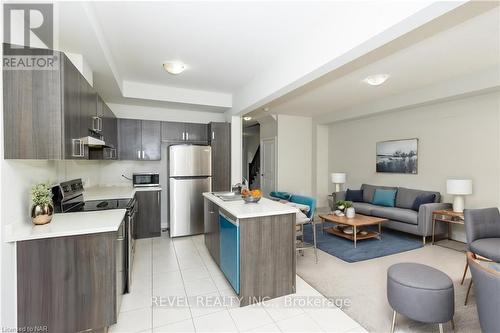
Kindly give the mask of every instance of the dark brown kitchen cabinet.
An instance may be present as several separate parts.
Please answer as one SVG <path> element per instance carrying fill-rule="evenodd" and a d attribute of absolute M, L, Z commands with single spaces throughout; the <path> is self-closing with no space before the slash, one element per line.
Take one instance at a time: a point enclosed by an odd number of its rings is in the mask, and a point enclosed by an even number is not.
<path fill-rule="evenodd" d="M 4 137 L 4 159 L 60 159 L 63 155 L 62 137 L 63 133 L 61 124 L 63 115 L 61 110 L 61 69 L 55 70 L 9 70 L 3 69 L 3 103 Z M 4 53 L 6 48 L 4 43 Z"/>
<path fill-rule="evenodd" d="M 209 252 L 216 263 L 220 266 L 220 238 L 219 215 L 219 207 L 211 201 L 205 198 L 204 201 L 204 238 L 205 244 Z"/>
<path fill-rule="evenodd" d="M 89 158 L 99 160 L 114 160 L 118 159 L 118 120 L 111 110 L 98 94 L 97 97 L 97 112 L 94 118 L 93 126 L 98 128 L 106 147 L 90 148 L 89 151 Z"/>
<path fill-rule="evenodd" d="M 17 242 L 17 323 L 19 328 L 29 328 L 46 327 L 46 332 L 79 332 L 87 330 L 105 328 L 117 322 L 117 309 L 119 301 L 117 286 L 120 282 L 117 275 L 120 266 L 118 262 L 120 248 L 117 244 L 118 232 L 113 232 L 30 240 Z"/>
<path fill-rule="evenodd" d="M 119 152 L 119 160 L 141 160 L 142 142 L 142 121 L 133 119 L 119 119 L 118 122 Z"/>
<path fill-rule="evenodd" d="M 137 191 L 135 195 L 137 200 L 138 210 L 136 224 L 136 238 L 144 238 L 159 237 L 161 234 L 161 190 L 147 190 L 145 191 Z"/>
<path fill-rule="evenodd" d="M 212 191 L 226 191 L 231 190 L 231 133 L 230 124 L 225 122 L 213 122 L 208 125 L 208 137 L 212 152 Z"/>
<path fill-rule="evenodd" d="M 207 124 L 195 123 L 169 122 L 162 122 L 161 137 L 163 141 L 177 142 L 196 143 L 206 143 L 208 139 L 207 134 Z"/>
<path fill-rule="evenodd" d="M 207 124 L 193 123 L 186 123 L 185 125 L 186 141 L 195 142 L 205 142 L 208 140 L 207 133 Z"/>
<path fill-rule="evenodd" d="M 88 148 L 80 139 L 88 135 L 96 112 L 96 93 L 68 58 L 61 52 L 49 50 L 26 49 L 22 52 L 30 52 L 37 55 L 43 52 L 55 56 L 55 67 L 51 70 L 3 70 L 4 142 L 5 158 L 10 159 L 88 159 Z M 9 56 L 8 48 L 4 47 L 5 56 Z"/>
<path fill-rule="evenodd" d="M 141 120 L 131 119 L 118 119 L 119 155 L 119 159 L 124 160 L 148 160 L 152 161 L 161 159 L 161 123 L 157 121 Z"/>
<path fill-rule="evenodd" d="M 141 160 L 161 160 L 161 122 L 157 121 L 142 120 L 142 151 Z"/>

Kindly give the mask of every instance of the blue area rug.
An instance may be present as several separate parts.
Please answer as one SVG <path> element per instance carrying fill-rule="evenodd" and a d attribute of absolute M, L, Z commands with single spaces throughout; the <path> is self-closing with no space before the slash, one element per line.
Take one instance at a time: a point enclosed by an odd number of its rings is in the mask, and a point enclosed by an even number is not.
<path fill-rule="evenodd" d="M 323 234 L 321 231 L 321 224 L 317 224 L 317 247 L 323 251 L 350 263 L 371 259 L 403 252 L 416 249 L 423 247 L 422 241 L 421 237 L 386 228 L 382 228 L 381 240 L 375 238 L 363 240 L 358 240 L 357 244 L 357 248 L 354 248 L 354 242 L 350 240 L 330 234 L 326 232 Z M 312 244 L 312 225 L 304 225 L 304 240 Z M 325 222 L 324 227 L 327 228 L 335 224 Z M 378 227 L 372 228 L 371 226 L 365 229 L 378 230 Z"/>

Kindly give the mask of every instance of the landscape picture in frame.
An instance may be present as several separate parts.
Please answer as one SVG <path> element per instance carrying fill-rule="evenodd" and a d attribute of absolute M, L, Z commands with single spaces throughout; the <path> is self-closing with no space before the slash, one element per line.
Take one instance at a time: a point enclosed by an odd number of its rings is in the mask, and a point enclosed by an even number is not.
<path fill-rule="evenodd" d="M 376 171 L 380 173 L 394 173 L 413 174 L 417 174 L 418 168 L 418 139 L 395 140 L 378 142 L 376 146 Z"/>

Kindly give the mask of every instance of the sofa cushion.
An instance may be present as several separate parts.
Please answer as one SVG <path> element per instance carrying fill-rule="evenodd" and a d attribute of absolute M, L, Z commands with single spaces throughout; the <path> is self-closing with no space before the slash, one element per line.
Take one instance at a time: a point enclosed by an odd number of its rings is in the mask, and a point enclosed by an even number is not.
<path fill-rule="evenodd" d="M 359 202 L 363 202 L 363 190 L 355 190 L 347 189 L 346 193 L 345 198 L 346 201 Z"/>
<path fill-rule="evenodd" d="M 353 202 L 353 206 L 355 210 L 355 212 L 364 215 L 372 215 L 371 213 L 373 208 L 374 208 L 378 207 L 374 205 L 369 203 L 359 202 Z"/>
<path fill-rule="evenodd" d="M 440 193 L 432 191 L 426 191 L 401 187 L 399 187 L 396 197 L 396 207 L 410 209 L 412 209 L 415 199 L 419 196 L 423 194 L 432 194 L 436 195 L 433 202 L 439 202 L 440 198 Z"/>
<path fill-rule="evenodd" d="M 371 211 L 371 215 L 379 217 L 386 218 L 390 220 L 403 222 L 405 223 L 417 225 L 418 223 L 418 213 L 410 209 L 406 209 L 394 207 L 385 207 L 375 206 Z"/>
<path fill-rule="evenodd" d="M 292 195 L 293 194 L 286 192 L 282 192 L 274 191 L 270 193 L 270 195 L 276 198 L 282 199 L 285 200 L 289 200 Z"/>
<path fill-rule="evenodd" d="M 433 193 L 429 194 L 420 194 L 415 200 L 411 209 L 418 212 L 421 205 L 423 204 L 434 203 L 435 199 L 435 194 L 431 194 Z"/>
<path fill-rule="evenodd" d="M 363 190 L 363 201 L 367 203 L 372 203 L 375 190 L 378 188 L 378 189 L 397 190 L 397 187 L 379 186 L 375 185 L 363 184 L 362 183 L 361 190 Z"/>
<path fill-rule="evenodd" d="M 375 205 L 377 205 L 389 207 L 394 207 L 395 204 L 396 190 L 376 189 L 375 192 L 372 203 Z"/>

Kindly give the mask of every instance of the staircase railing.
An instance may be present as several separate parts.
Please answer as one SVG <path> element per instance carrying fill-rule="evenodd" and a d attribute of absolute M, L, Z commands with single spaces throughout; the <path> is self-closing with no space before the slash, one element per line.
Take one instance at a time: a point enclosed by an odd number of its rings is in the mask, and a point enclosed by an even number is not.
<path fill-rule="evenodd" d="M 252 160 L 249 164 L 249 186 L 254 183 L 255 178 L 259 175 L 260 165 L 260 145 L 259 145 L 254 156 Z"/>

